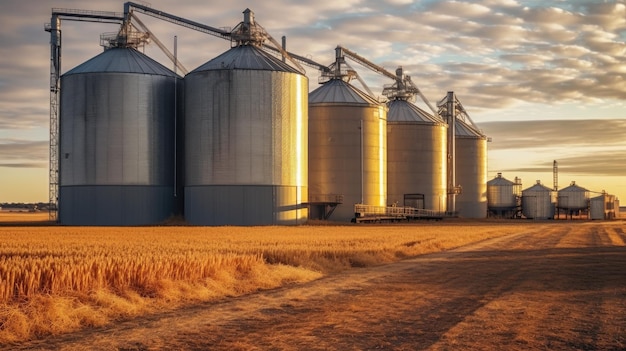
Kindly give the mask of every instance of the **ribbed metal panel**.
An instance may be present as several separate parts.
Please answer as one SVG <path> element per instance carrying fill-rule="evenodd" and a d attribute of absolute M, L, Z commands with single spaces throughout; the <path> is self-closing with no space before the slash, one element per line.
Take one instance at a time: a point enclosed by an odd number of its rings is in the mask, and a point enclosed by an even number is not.
<path fill-rule="evenodd" d="M 173 208 L 172 199 L 172 186 L 113 185 L 86 185 L 84 186 L 65 186 L 60 188 L 59 201 L 63 209 L 59 213 L 59 219 L 62 224 L 81 225 L 115 226 L 124 225 L 147 225 L 160 223 L 172 215 Z"/>
<path fill-rule="evenodd" d="M 59 217 L 62 224 L 99 225 L 126 225 L 159 223 L 174 213 L 174 131 L 176 74 L 133 49 L 109 49 L 91 60 L 62 76 L 60 127 L 60 192 Z M 178 86 L 182 92 L 182 80 Z M 91 211 L 100 211 L 90 215 Z"/>
<path fill-rule="evenodd" d="M 294 224 L 301 223 L 309 216 L 302 203 L 307 201 L 307 133 L 308 129 L 307 100 L 308 79 L 278 60 L 253 47 L 238 47 L 231 50 L 188 74 L 185 79 L 186 98 L 185 103 L 185 217 L 189 223 L 203 225 L 241 225 Z M 283 188 L 294 189 L 289 195 L 284 195 Z"/>
<path fill-rule="evenodd" d="M 330 220 L 348 221 L 354 218 L 354 204 L 359 203 L 378 206 L 386 206 L 387 174 L 387 140 L 386 107 L 349 84 L 339 80 L 332 80 L 310 93 L 309 105 L 309 190 L 311 198 L 322 198 L 332 195 L 343 195 L 343 203 L 337 206 Z"/>
<path fill-rule="evenodd" d="M 238 46 L 231 49 L 193 70 L 190 74 L 204 71 L 244 69 L 245 70 L 260 70 L 289 72 L 299 74 L 299 72 L 287 64 L 277 59 L 273 56 L 262 50 L 252 45 Z"/>
<path fill-rule="evenodd" d="M 457 119 L 455 125 L 455 131 L 457 138 L 484 138 L 484 136 L 473 128 L 472 128 L 467 124 L 463 121 Z"/>
<path fill-rule="evenodd" d="M 185 198 L 187 206 L 191 206 L 192 211 L 186 211 L 186 219 L 189 223 L 211 225 L 269 225 L 282 224 L 287 225 L 302 224 L 307 220 L 302 205 L 302 197 L 306 198 L 306 194 L 302 194 L 302 187 L 292 186 L 233 185 L 206 185 L 202 186 L 186 187 Z"/>
<path fill-rule="evenodd" d="M 379 105 L 378 101 L 372 97 L 339 79 L 335 79 L 327 82 L 321 87 L 312 91 L 309 95 L 309 104 L 317 104 L 334 103 L 348 105 L 346 104 L 367 105 Z"/>
<path fill-rule="evenodd" d="M 172 71 L 145 55 L 136 50 L 129 48 L 112 48 L 104 52 L 85 62 L 65 73 L 64 76 L 68 76 L 74 74 L 97 73 L 133 73 L 151 75 L 160 75 L 168 77 L 173 77 L 176 75 Z"/>
<path fill-rule="evenodd" d="M 571 185 L 558 191 L 557 207 L 561 209 L 570 210 L 574 211 L 579 210 L 587 209 L 589 205 L 589 192 L 588 190 L 573 183 Z"/>
<path fill-rule="evenodd" d="M 516 183 L 515 183 L 504 178 L 499 174 L 497 177 L 487 182 L 487 197 L 488 209 L 514 209 L 517 205 L 517 200 Z"/>
<path fill-rule="evenodd" d="M 473 131 L 461 122 L 457 120 L 456 129 L 456 145 L 455 149 L 456 157 L 456 183 L 461 186 L 462 192 L 456 198 L 456 206 L 460 217 L 471 218 L 485 218 L 487 213 L 487 138 Z"/>
<path fill-rule="evenodd" d="M 389 204 L 398 203 L 401 207 L 403 204 L 404 194 L 424 194 L 424 207 L 431 210 L 446 211 L 446 168 L 447 162 L 446 139 L 447 127 L 443 122 L 427 113 L 411 103 L 403 100 L 395 100 L 388 104 L 389 108 L 387 122 L 387 198 Z"/>
<path fill-rule="evenodd" d="M 552 189 L 551 189 L 538 183 L 522 191 L 522 213 L 524 217 L 531 219 L 549 219 L 554 218 L 555 212 L 554 193 Z"/>
<path fill-rule="evenodd" d="M 615 208 L 615 196 L 607 194 L 603 194 L 589 199 L 590 201 L 589 218 L 596 220 L 607 220 L 616 218 Z"/>
<path fill-rule="evenodd" d="M 445 122 L 438 116 L 434 116 L 423 110 L 409 101 L 403 100 L 393 100 L 388 103 L 389 112 L 387 120 L 390 122 L 402 122 L 423 123 L 431 125 L 438 125 Z"/>

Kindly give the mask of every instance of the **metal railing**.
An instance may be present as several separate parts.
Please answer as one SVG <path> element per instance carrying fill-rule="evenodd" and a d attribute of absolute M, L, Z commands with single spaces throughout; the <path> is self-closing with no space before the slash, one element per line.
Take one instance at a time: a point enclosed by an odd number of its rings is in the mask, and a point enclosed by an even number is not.
<path fill-rule="evenodd" d="M 310 193 L 308 201 L 312 203 L 335 203 L 339 204 L 343 203 L 344 197 L 343 195 L 335 194 L 321 194 L 311 195 Z"/>
<path fill-rule="evenodd" d="M 418 218 L 435 218 L 454 217 L 454 213 L 424 209 L 420 209 L 412 207 L 384 206 L 379 206 L 359 204 L 355 204 L 355 215 L 357 218 L 376 217 L 381 217 L 405 219 Z"/>

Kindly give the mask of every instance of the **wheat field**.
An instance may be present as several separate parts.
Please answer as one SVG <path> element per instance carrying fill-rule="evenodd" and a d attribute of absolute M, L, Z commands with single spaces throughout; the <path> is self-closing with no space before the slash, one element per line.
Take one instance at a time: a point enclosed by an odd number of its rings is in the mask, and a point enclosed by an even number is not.
<path fill-rule="evenodd" d="M 531 227 L 517 222 L 449 222 L 407 225 L 314 225 L 291 227 L 196 227 L 184 226 L 136 227 L 0 226 L 0 345 L 65 333 L 89 327 L 101 326 L 121 320 L 177 308 L 181 306 L 251 293 L 255 291 L 310 281 L 342 270 L 391 262 L 425 253 L 440 251 L 478 241 L 519 232 L 529 231 Z M 540 230 L 535 224 L 532 230 Z"/>

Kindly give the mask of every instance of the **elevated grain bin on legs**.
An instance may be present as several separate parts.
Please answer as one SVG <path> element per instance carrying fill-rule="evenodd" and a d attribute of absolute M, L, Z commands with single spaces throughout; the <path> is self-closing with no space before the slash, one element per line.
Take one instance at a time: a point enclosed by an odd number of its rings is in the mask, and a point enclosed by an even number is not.
<path fill-rule="evenodd" d="M 550 219 L 554 218 L 555 212 L 555 193 L 552 189 L 541 184 L 540 180 L 537 180 L 536 184 L 526 189 L 522 190 L 522 214 L 525 218 L 532 219 Z"/>

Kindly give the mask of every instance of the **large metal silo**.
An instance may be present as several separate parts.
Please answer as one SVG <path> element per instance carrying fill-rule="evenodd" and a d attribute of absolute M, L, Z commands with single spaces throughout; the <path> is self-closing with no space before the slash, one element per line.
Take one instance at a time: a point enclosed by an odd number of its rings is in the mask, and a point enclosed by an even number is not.
<path fill-rule="evenodd" d="M 538 180 L 536 184 L 526 189 L 522 190 L 522 215 L 529 219 L 554 219 L 555 211 L 554 190 L 543 185 Z"/>
<path fill-rule="evenodd" d="M 398 99 L 388 102 L 387 129 L 387 198 L 390 204 L 398 204 L 402 207 L 405 194 L 424 194 L 424 208 L 439 211 L 446 211 L 446 167 L 447 159 L 446 142 L 447 126 L 438 116 L 434 117 L 407 100 Z"/>
<path fill-rule="evenodd" d="M 499 172 L 495 178 L 487 182 L 487 203 L 489 214 L 490 216 L 501 217 L 513 217 L 516 213 L 519 205 L 518 201 L 521 195 L 521 184 L 517 178 L 515 182 L 509 180 L 503 177 Z"/>
<path fill-rule="evenodd" d="M 308 79 L 292 67 L 254 45 L 239 45 L 200 66 L 185 77 L 185 218 L 190 224 L 205 225 L 259 225 L 304 223 L 309 214 L 303 204 L 307 201 L 307 128 L 308 124 L 307 103 Z"/>
<path fill-rule="evenodd" d="M 354 205 L 358 203 L 376 206 L 385 206 L 387 186 L 387 150 L 386 107 L 373 98 L 341 79 L 331 79 L 309 94 L 309 190 L 311 200 L 331 198 L 337 195 L 343 195 L 343 202 L 337 206 L 330 219 L 344 221 L 354 219 Z"/>
<path fill-rule="evenodd" d="M 136 225 L 161 223 L 175 212 L 175 171 L 174 122 L 176 114 L 175 95 L 181 82 L 175 73 L 133 48 L 111 48 L 64 74 L 61 78 L 61 87 L 59 170 L 59 220 L 61 224 L 76 225 Z"/>
<path fill-rule="evenodd" d="M 456 197 L 456 209 L 460 217 L 471 218 L 485 218 L 487 213 L 487 137 L 461 120 L 456 119 L 455 128 L 456 178 L 456 183 L 460 188 L 460 192 Z"/>

